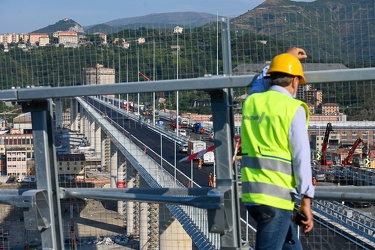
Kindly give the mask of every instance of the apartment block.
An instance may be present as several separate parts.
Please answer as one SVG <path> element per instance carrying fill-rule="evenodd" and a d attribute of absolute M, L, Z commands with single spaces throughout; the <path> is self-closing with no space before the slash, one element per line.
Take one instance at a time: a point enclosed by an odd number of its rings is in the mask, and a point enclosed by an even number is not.
<path fill-rule="evenodd" d="M 32 45 L 40 46 L 44 45 L 48 43 L 49 43 L 49 38 L 48 34 L 44 33 L 30 33 L 29 38 L 29 43 Z M 48 38 L 48 42 L 46 43 L 46 41 Z"/>
<path fill-rule="evenodd" d="M 86 162 L 84 154 L 58 154 L 57 157 L 58 171 L 59 177 L 60 179 L 71 180 L 76 177 L 79 176 L 83 176 L 84 174 L 84 170 Z"/>

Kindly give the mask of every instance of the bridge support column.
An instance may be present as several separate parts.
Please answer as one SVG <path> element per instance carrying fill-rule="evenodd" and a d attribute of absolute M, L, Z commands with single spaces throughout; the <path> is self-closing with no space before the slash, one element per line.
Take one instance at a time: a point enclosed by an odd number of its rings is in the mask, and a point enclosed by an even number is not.
<path fill-rule="evenodd" d="M 116 188 L 117 186 L 117 181 L 118 169 L 117 171 L 118 165 L 118 151 L 115 145 L 111 142 L 110 145 L 110 187 L 112 188 Z"/>
<path fill-rule="evenodd" d="M 96 126 L 95 129 L 94 137 L 92 141 L 90 141 L 92 149 L 93 147 L 95 151 L 96 152 L 101 152 L 102 150 L 101 146 L 101 142 L 102 130 L 100 126 Z"/>
<path fill-rule="evenodd" d="M 63 127 L 63 107 L 62 102 L 60 98 L 56 98 L 55 100 L 54 98 L 55 108 L 55 128 L 58 129 Z"/>
<path fill-rule="evenodd" d="M 149 245 L 148 234 L 148 204 L 143 202 L 141 203 L 140 204 L 140 209 L 139 214 L 140 212 L 139 227 L 139 235 L 140 249 L 146 249 L 149 247 L 145 247 L 148 243 Z"/>
<path fill-rule="evenodd" d="M 127 224 L 126 222 L 127 228 L 127 235 L 129 236 L 134 234 L 134 220 L 133 216 L 134 210 L 134 202 L 130 201 L 126 201 L 126 218 Z M 127 188 L 133 188 L 134 186 L 134 177 L 128 180 Z"/>
<path fill-rule="evenodd" d="M 89 117 L 86 111 L 84 110 L 82 110 L 80 114 L 79 128 L 80 133 L 86 134 L 86 133 L 88 126 L 88 117 Z"/>
<path fill-rule="evenodd" d="M 76 99 L 74 98 L 72 98 L 71 101 L 70 116 L 71 114 L 70 121 L 71 119 L 70 124 L 71 130 L 78 130 L 79 119 L 78 110 L 78 103 Z"/>
<path fill-rule="evenodd" d="M 95 136 L 96 128 L 95 129 L 96 125 L 95 122 L 93 118 L 90 118 L 89 124 L 89 128 L 85 134 L 90 144 L 94 144 L 95 142 L 95 138 L 96 140 Z"/>
<path fill-rule="evenodd" d="M 106 169 L 107 170 L 109 170 L 110 164 L 110 149 L 111 145 L 109 137 L 104 133 L 101 133 L 101 144 L 100 142 L 101 148 L 101 161 L 102 167 Z"/>
<path fill-rule="evenodd" d="M 121 188 L 121 184 L 120 186 L 119 183 L 122 184 L 122 181 L 125 189 L 127 187 L 126 178 L 126 170 L 127 164 L 126 160 L 120 165 L 119 165 L 117 173 L 117 183 L 119 188 Z M 119 200 L 117 204 L 118 204 L 118 212 L 120 215 L 124 215 L 124 201 Z"/>
<path fill-rule="evenodd" d="M 185 231 L 179 221 L 172 217 L 172 215 L 169 210 L 164 204 L 160 204 L 159 207 L 159 242 L 160 246 L 159 249 L 184 249 L 188 250 L 192 249 L 192 245 L 193 245 L 191 237 Z"/>

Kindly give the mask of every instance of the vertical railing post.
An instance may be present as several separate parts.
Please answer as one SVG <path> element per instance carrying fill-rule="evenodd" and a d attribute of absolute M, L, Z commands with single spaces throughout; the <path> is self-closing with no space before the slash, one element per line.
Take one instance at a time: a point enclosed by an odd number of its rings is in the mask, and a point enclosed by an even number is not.
<path fill-rule="evenodd" d="M 47 198 L 46 202 L 41 202 L 40 206 L 48 206 L 48 208 L 42 208 L 49 211 L 49 218 L 40 218 L 44 221 L 48 222 L 46 227 L 40 229 L 43 249 L 64 249 L 62 229 L 62 222 L 59 191 L 55 149 L 53 132 L 53 117 L 51 100 L 35 100 L 28 102 L 22 102 L 22 112 L 31 112 L 35 161 L 37 182 L 37 189 L 42 190 L 46 190 L 47 194 Z M 38 207 L 38 202 L 34 205 Z"/>
<path fill-rule="evenodd" d="M 237 171 L 232 162 L 234 143 L 234 128 L 233 103 L 233 93 L 232 89 L 225 88 L 225 89 L 210 90 L 212 112 L 214 133 L 215 152 L 217 172 L 217 189 L 226 193 L 224 200 L 225 220 L 227 220 L 226 232 L 221 233 L 220 246 L 221 249 L 239 249 L 241 246 L 241 240 L 240 219 L 238 190 L 237 179 Z M 222 31 L 222 42 L 224 69 L 224 74 L 229 76 L 232 74 L 229 20 L 227 20 Z"/>

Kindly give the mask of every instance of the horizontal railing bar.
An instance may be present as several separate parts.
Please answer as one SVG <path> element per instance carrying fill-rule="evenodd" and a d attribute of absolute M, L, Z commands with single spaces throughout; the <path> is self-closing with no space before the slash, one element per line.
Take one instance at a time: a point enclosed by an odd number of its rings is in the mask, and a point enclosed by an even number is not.
<path fill-rule="evenodd" d="M 219 208 L 221 201 L 219 195 L 208 195 L 212 188 L 125 188 L 109 188 L 97 190 L 93 190 L 88 188 L 60 188 L 61 199 L 72 197 L 83 198 L 103 199 L 110 200 L 132 200 L 165 203 L 170 203 L 186 205 L 203 208 Z M 375 201 L 375 187 L 371 186 L 361 187 L 356 186 L 352 187 L 339 186 L 337 187 L 326 187 L 316 187 L 315 199 L 346 201 Z M 18 207 L 30 207 L 32 202 L 31 197 L 19 195 L 19 190 L 10 190 L 4 189 L 2 194 L 0 196 L 0 203 L 15 205 Z"/>
<path fill-rule="evenodd" d="M 211 209 L 217 209 L 221 207 L 221 203 L 222 197 L 215 195 L 186 196 L 173 196 L 161 194 L 151 194 L 147 191 L 152 191 L 152 188 L 148 189 L 143 189 L 144 193 L 139 193 L 132 189 L 120 189 L 124 192 L 119 192 L 116 190 L 107 190 L 103 192 L 104 189 L 97 190 L 83 189 L 77 189 L 61 188 L 61 198 L 68 198 L 73 197 L 77 198 L 115 200 L 127 200 L 136 201 L 151 202 L 172 204 L 193 206 L 198 208 Z M 181 189 L 182 193 L 188 193 Z"/>
<path fill-rule="evenodd" d="M 199 90 L 217 89 L 243 87 L 250 87 L 256 75 L 246 75 L 242 76 L 215 76 L 190 79 L 167 80 L 155 81 L 148 81 L 111 84 L 91 85 L 81 85 L 61 87 L 43 87 L 21 88 L 0 91 L 0 100 L 5 101 L 23 101 L 40 99 L 76 97 L 78 92 L 80 96 L 90 96 L 110 94 L 135 93 L 157 92 L 170 91 Z M 375 80 L 375 68 L 362 68 L 358 69 L 351 69 L 331 70 L 304 72 L 308 82 L 312 84 L 316 83 L 339 82 Z"/>
<path fill-rule="evenodd" d="M 108 192 L 113 193 L 125 193 L 138 194 L 163 195 L 167 195 L 169 196 L 173 195 L 186 196 L 190 196 L 207 195 L 209 191 L 213 189 L 214 188 L 203 187 L 201 188 L 104 188 L 99 191 L 104 193 Z M 70 193 L 71 192 L 82 192 L 91 191 L 94 189 L 90 188 L 61 188 L 61 191 Z"/>

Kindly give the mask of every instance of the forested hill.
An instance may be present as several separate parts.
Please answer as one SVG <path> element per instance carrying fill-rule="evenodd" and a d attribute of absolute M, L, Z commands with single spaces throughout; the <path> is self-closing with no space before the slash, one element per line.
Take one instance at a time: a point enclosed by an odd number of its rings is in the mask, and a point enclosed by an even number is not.
<path fill-rule="evenodd" d="M 311 56 L 309 60 L 316 58 L 321 58 L 322 50 L 326 55 L 327 61 L 334 62 L 339 62 L 340 57 L 344 55 L 347 61 L 343 62 L 349 66 L 353 62 L 362 62 L 368 66 L 369 61 L 374 61 L 375 49 L 375 42 L 369 42 L 370 39 L 359 39 L 357 38 L 375 37 L 375 4 L 373 0 L 318 0 L 311 2 L 298 2 L 287 0 L 267 0 L 255 8 L 234 19 L 233 22 L 238 28 L 255 33 L 260 36 L 282 39 L 284 44 L 297 45 L 303 47 L 310 52 Z M 365 40 L 365 44 L 360 42 Z"/>

